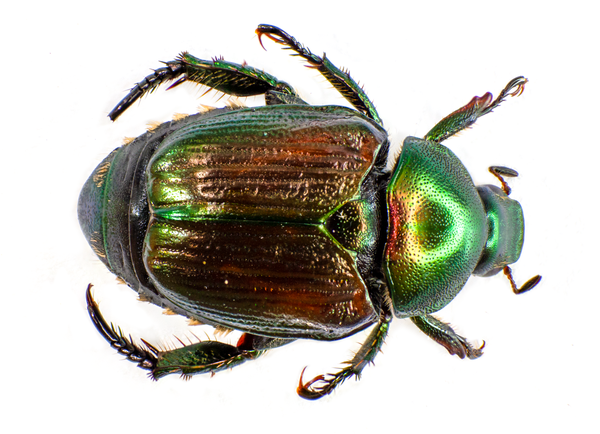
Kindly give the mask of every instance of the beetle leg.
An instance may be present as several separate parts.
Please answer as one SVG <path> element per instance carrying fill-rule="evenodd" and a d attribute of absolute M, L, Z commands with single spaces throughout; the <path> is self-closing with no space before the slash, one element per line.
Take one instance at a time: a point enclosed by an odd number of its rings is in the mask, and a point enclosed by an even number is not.
<path fill-rule="evenodd" d="M 212 374 L 241 364 L 248 360 L 252 360 L 261 356 L 270 349 L 282 346 L 293 341 L 294 339 L 271 338 L 244 333 L 240 338 L 236 346 L 214 341 L 205 341 L 168 351 L 159 351 L 156 367 L 152 371 L 152 378 L 157 379 L 169 374 L 178 373 L 187 378 L 192 375 L 210 372 Z"/>
<path fill-rule="evenodd" d="M 380 350 L 388 331 L 392 316 L 391 312 L 388 307 L 383 307 L 380 316 L 379 321 L 359 350 L 355 355 L 352 360 L 345 362 L 347 366 L 335 374 L 330 374 L 320 375 L 305 383 L 303 381 L 304 368 L 300 377 L 297 392 L 301 397 L 310 400 L 318 399 L 330 393 L 347 379 L 353 376 L 359 378 L 362 371 L 369 363 L 372 363 L 375 357 Z"/>
<path fill-rule="evenodd" d="M 483 354 L 482 350 L 485 344 L 478 348 L 474 348 L 465 338 L 459 335 L 448 325 L 430 315 L 414 316 L 411 319 L 415 325 L 429 337 L 446 348 L 451 355 L 458 355 L 462 360 L 465 356 L 471 359 L 475 359 L 479 357 Z"/>
<path fill-rule="evenodd" d="M 254 359 L 265 353 L 269 349 L 284 345 L 294 340 L 292 339 L 272 338 L 256 336 L 244 332 L 236 346 L 216 341 L 206 341 L 167 351 L 161 351 L 142 339 L 146 348 L 136 345 L 130 337 L 125 337 L 121 329 L 109 323 L 105 320 L 92 296 L 90 283 L 87 289 L 86 294 L 89 315 L 100 334 L 110 343 L 112 347 L 142 368 L 152 371 L 149 376 L 155 380 L 172 373 L 179 373 L 186 378 L 194 374 L 208 372 L 212 373 L 238 365 L 248 360 Z"/>
<path fill-rule="evenodd" d="M 340 70 L 327 59 L 324 54 L 322 58 L 314 54 L 307 48 L 298 42 L 295 38 L 276 26 L 261 24 L 256 30 L 260 44 L 264 47 L 262 43 L 261 37 L 266 36 L 277 43 L 285 46 L 285 49 L 290 49 L 295 52 L 294 56 L 299 56 L 308 62 L 310 67 L 317 69 L 334 87 L 339 93 L 359 111 L 371 118 L 381 125 L 383 124 L 373 104 L 367 96 L 364 91 L 351 77 L 348 71 Z"/>
<path fill-rule="evenodd" d="M 113 324 L 108 324 L 101 313 L 98 306 L 91 293 L 92 284 L 89 284 L 86 293 L 87 306 L 89 315 L 98 331 L 119 353 L 125 355 L 127 359 L 138 364 L 142 369 L 152 370 L 156 365 L 158 352 L 156 348 L 144 342 L 147 348 L 143 348 L 135 344 L 131 338 L 125 337 L 120 328 L 116 328 Z"/>
<path fill-rule="evenodd" d="M 187 378 L 194 374 L 209 373 L 213 374 L 219 371 L 234 367 L 246 361 L 255 359 L 262 355 L 269 349 L 284 345 L 294 340 L 292 339 L 270 338 L 252 335 L 245 332 L 240 338 L 236 346 L 231 345 L 216 341 L 205 341 L 168 351 L 158 351 L 156 366 L 152 369 L 151 378 L 158 379 L 172 373 L 180 373 L 182 377 Z"/>
<path fill-rule="evenodd" d="M 156 365 L 152 370 L 151 376 L 155 380 L 172 373 L 180 373 L 182 377 L 187 378 L 192 375 L 203 373 L 213 373 L 236 366 L 246 361 L 255 359 L 264 354 L 267 350 L 281 346 L 293 341 L 293 339 L 270 338 L 252 335 L 245 332 L 240 338 L 236 346 L 231 345 L 216 341 L 205 341 L 168 351 L 158 351 Z"/>
<path fill-rule="evenodd" d="M 294 104 L 303 103 L 294 90 L 289 84 L 279 81 L 276 77 L 245 64 L 240 65 L 217 58 L 209 61 L 200 59 L 184 51 L 173 61 L 165 62 L 165 67 L 159 68 L 135 85 L 125 97 L 115 107 L 108 115 L 111 120 L 115 120 L 136 101 L 145 95 L 152 92 L 163 83 L 174 82 L 169 89 L 174 87 L 186 81 L 191 81 L 211 88 L 229 95 L 244 97 L 265 94 L 272 92 L 285 96 L 279 98 L 279 104 L 286 103 L 284 98 L 289 98 Z"/>
<path fill-rule="evenodd" d="M 430 140 L 439 143 L 451 136 L 473 125 L 478 118 L 489 113 L 498 106 L 509 96 L 518 96 L 524 91 L 524 86 L 528 80 L 521 76 L 515 78 L 509 82 L 496 99 L 492 101 L 493 95 L 488 92 L 481 97 L 475 97 L 466 105 L 455 111 L 443 119 L 430 130 L 425 137 L 426 140 Z"/>

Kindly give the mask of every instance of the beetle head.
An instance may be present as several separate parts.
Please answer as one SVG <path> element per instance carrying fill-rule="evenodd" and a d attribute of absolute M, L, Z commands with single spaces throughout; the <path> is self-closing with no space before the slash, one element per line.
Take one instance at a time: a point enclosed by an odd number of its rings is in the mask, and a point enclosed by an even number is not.
<path fill-rule="evenodd" d="M 501 271 L 505 266 L 516 262 L 519 258 L 522 250 L 524 238 L 524 223 L 522 207 L 517 201 L 510 199 L 503 190 L 493 185 L 484 185 L 477 188 L 483 203 L 487 219 L 488 235 L 486 243 L 479 262 L 472 274 L 486 277 L 494 275 Z"/>

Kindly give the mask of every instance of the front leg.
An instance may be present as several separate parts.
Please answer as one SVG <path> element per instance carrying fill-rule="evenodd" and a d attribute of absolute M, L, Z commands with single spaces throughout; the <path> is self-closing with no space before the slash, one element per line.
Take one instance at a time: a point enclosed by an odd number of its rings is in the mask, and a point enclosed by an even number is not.
<path fill-rule="evenodd" d="M 469 127 L 475 123 L 478 118 L 489 113 L 498 106 L 509 96 L 518 96 L 523 92 L 524 87 L 528 80 L 521 76 L 515 78 L 509 82 L 496 99 L 492 101 L 493 95 L 489 92 L 480 97 L 475 97 L 466 105 L 455 111 L 443 119 L 430 130 L 425 137 L 425 139 L 440 143 L 449 137 Z"/>
<path fill-rule="evenodd" d="M 478 348 L 473 347 L 465 338 L 459 335 L 448 325 L 430 315 L 414 316 L 411 319 L 415 325 L 429 337 L 446 348 L 451 355 L 457 355 L 462 359 L 466 357 L 470 359 L 475 359 L 479 357 L 483 354 L 482 350 L 485 344 Z"/>

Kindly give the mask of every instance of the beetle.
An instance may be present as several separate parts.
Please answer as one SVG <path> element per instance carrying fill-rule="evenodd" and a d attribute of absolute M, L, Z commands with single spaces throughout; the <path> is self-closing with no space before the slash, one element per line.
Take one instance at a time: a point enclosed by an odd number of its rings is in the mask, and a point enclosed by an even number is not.
<path fill-rule="evenodd" d="M 442 142 L 498 107 L 509 96 L 520 96 L 527 81 L 523 76 L 511 80 L 495 100 L 488 91 L 441 120 L 423 138 L 407 137 L 392 172 L 386 169 L 390 143 L 373 103 L 347 72 L 337 68 L 325 56 L 319 57 L 277 26 L 259 25 L 256 33 L 284 46 L 320 72 L 353 107 L 307 105 L 290 85 L 265 72 L 218 58 L 203 61 L 185 52 L 139 82 L 108 115 L 113 122 L 136 101 L 164 83 L 172 82 L 171 88 L 189 80 L 232 96 L 265 95 L 266 106 L 215 109 L 166 122 L 114 151 L 101 162 L 84 185 L 78 203 L 79 224 L 94 252 L 112 272 L 137 291 L 144 300 L 218 329 L 243 332 L 236 346 L 210 340 L 162 351 L 145 341 L 140 346 L 103 318 L 89 286 L 86 293 L 89 314 L 99 332 L 110 344 L 157 379 L 174 372 L 185 376 L 228 369 L 296 339 L 337 340 L 369 327 L 374 327 L 356 355 L 338 372 L 318 376 L 305 383 L 301 374 L 297 394 L 310 400 L 325 396 L 348 378 L 359 375 L 381 349 L 392 318 L 409 318 L 425 334 L 461 358 L 480 358 L 483 346 L 477 348 L 432 314 L 447 305 L 462 289 L 470 275 L 491 276 L 503 271 L 516 294 L 530 290 L 542 279 L 537 275 L 518 288 L 508 265 L 518 261 L 523 245 L 524 223 L 521 205 L 511 197 L 505 178 L 519 175 L 510 168 L 494 166 L 489 169 L 502 185 L 475 186 L 464 165 Z"/>

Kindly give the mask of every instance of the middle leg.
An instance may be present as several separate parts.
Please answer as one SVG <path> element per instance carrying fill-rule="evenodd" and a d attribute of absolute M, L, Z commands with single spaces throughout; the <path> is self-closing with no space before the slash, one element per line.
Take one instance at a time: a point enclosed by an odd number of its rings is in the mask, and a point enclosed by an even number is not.
<path fill-rule="evenodd" d="M 367 96 L 362 88 L 353 80 L 348 72 L 339 69 L 328 60 L 325 55 L 322 58 L 314 54 L 307 48 L 301 44 L 294 38 L 276 26 L 261 24 L 256 31 L 260 39 L 263 35 L 276 42 L 295 52 L 294 56 L 299 56 L 306 60 L 310 66 L 318 70 L 334 87 L 339 93 L 359 111 L 371 118 L 382 126 L 382 122 L 373 104 Z"/>
<path fill-rule="evenodd" d="M 380 312 L 379 320 L 359 350 L 352 359 L 346 362 L 347 366 L 336 373 L 330 374 L 320 375 L 305 383 L 303 381 L 304 370 L 299 381 L 297 392 L 301 397 L 310 400 L 318 399 L 330 393 L 347 379 L 353 376 L 359 377 L 363 370 L 368 364 L 373 362 L 376 356 L 381 349 L 385 338 L 389 329 L 389 325 L 393 317 L 390 309 L 391 301 L 387 300 L 383 305 Z"/>

